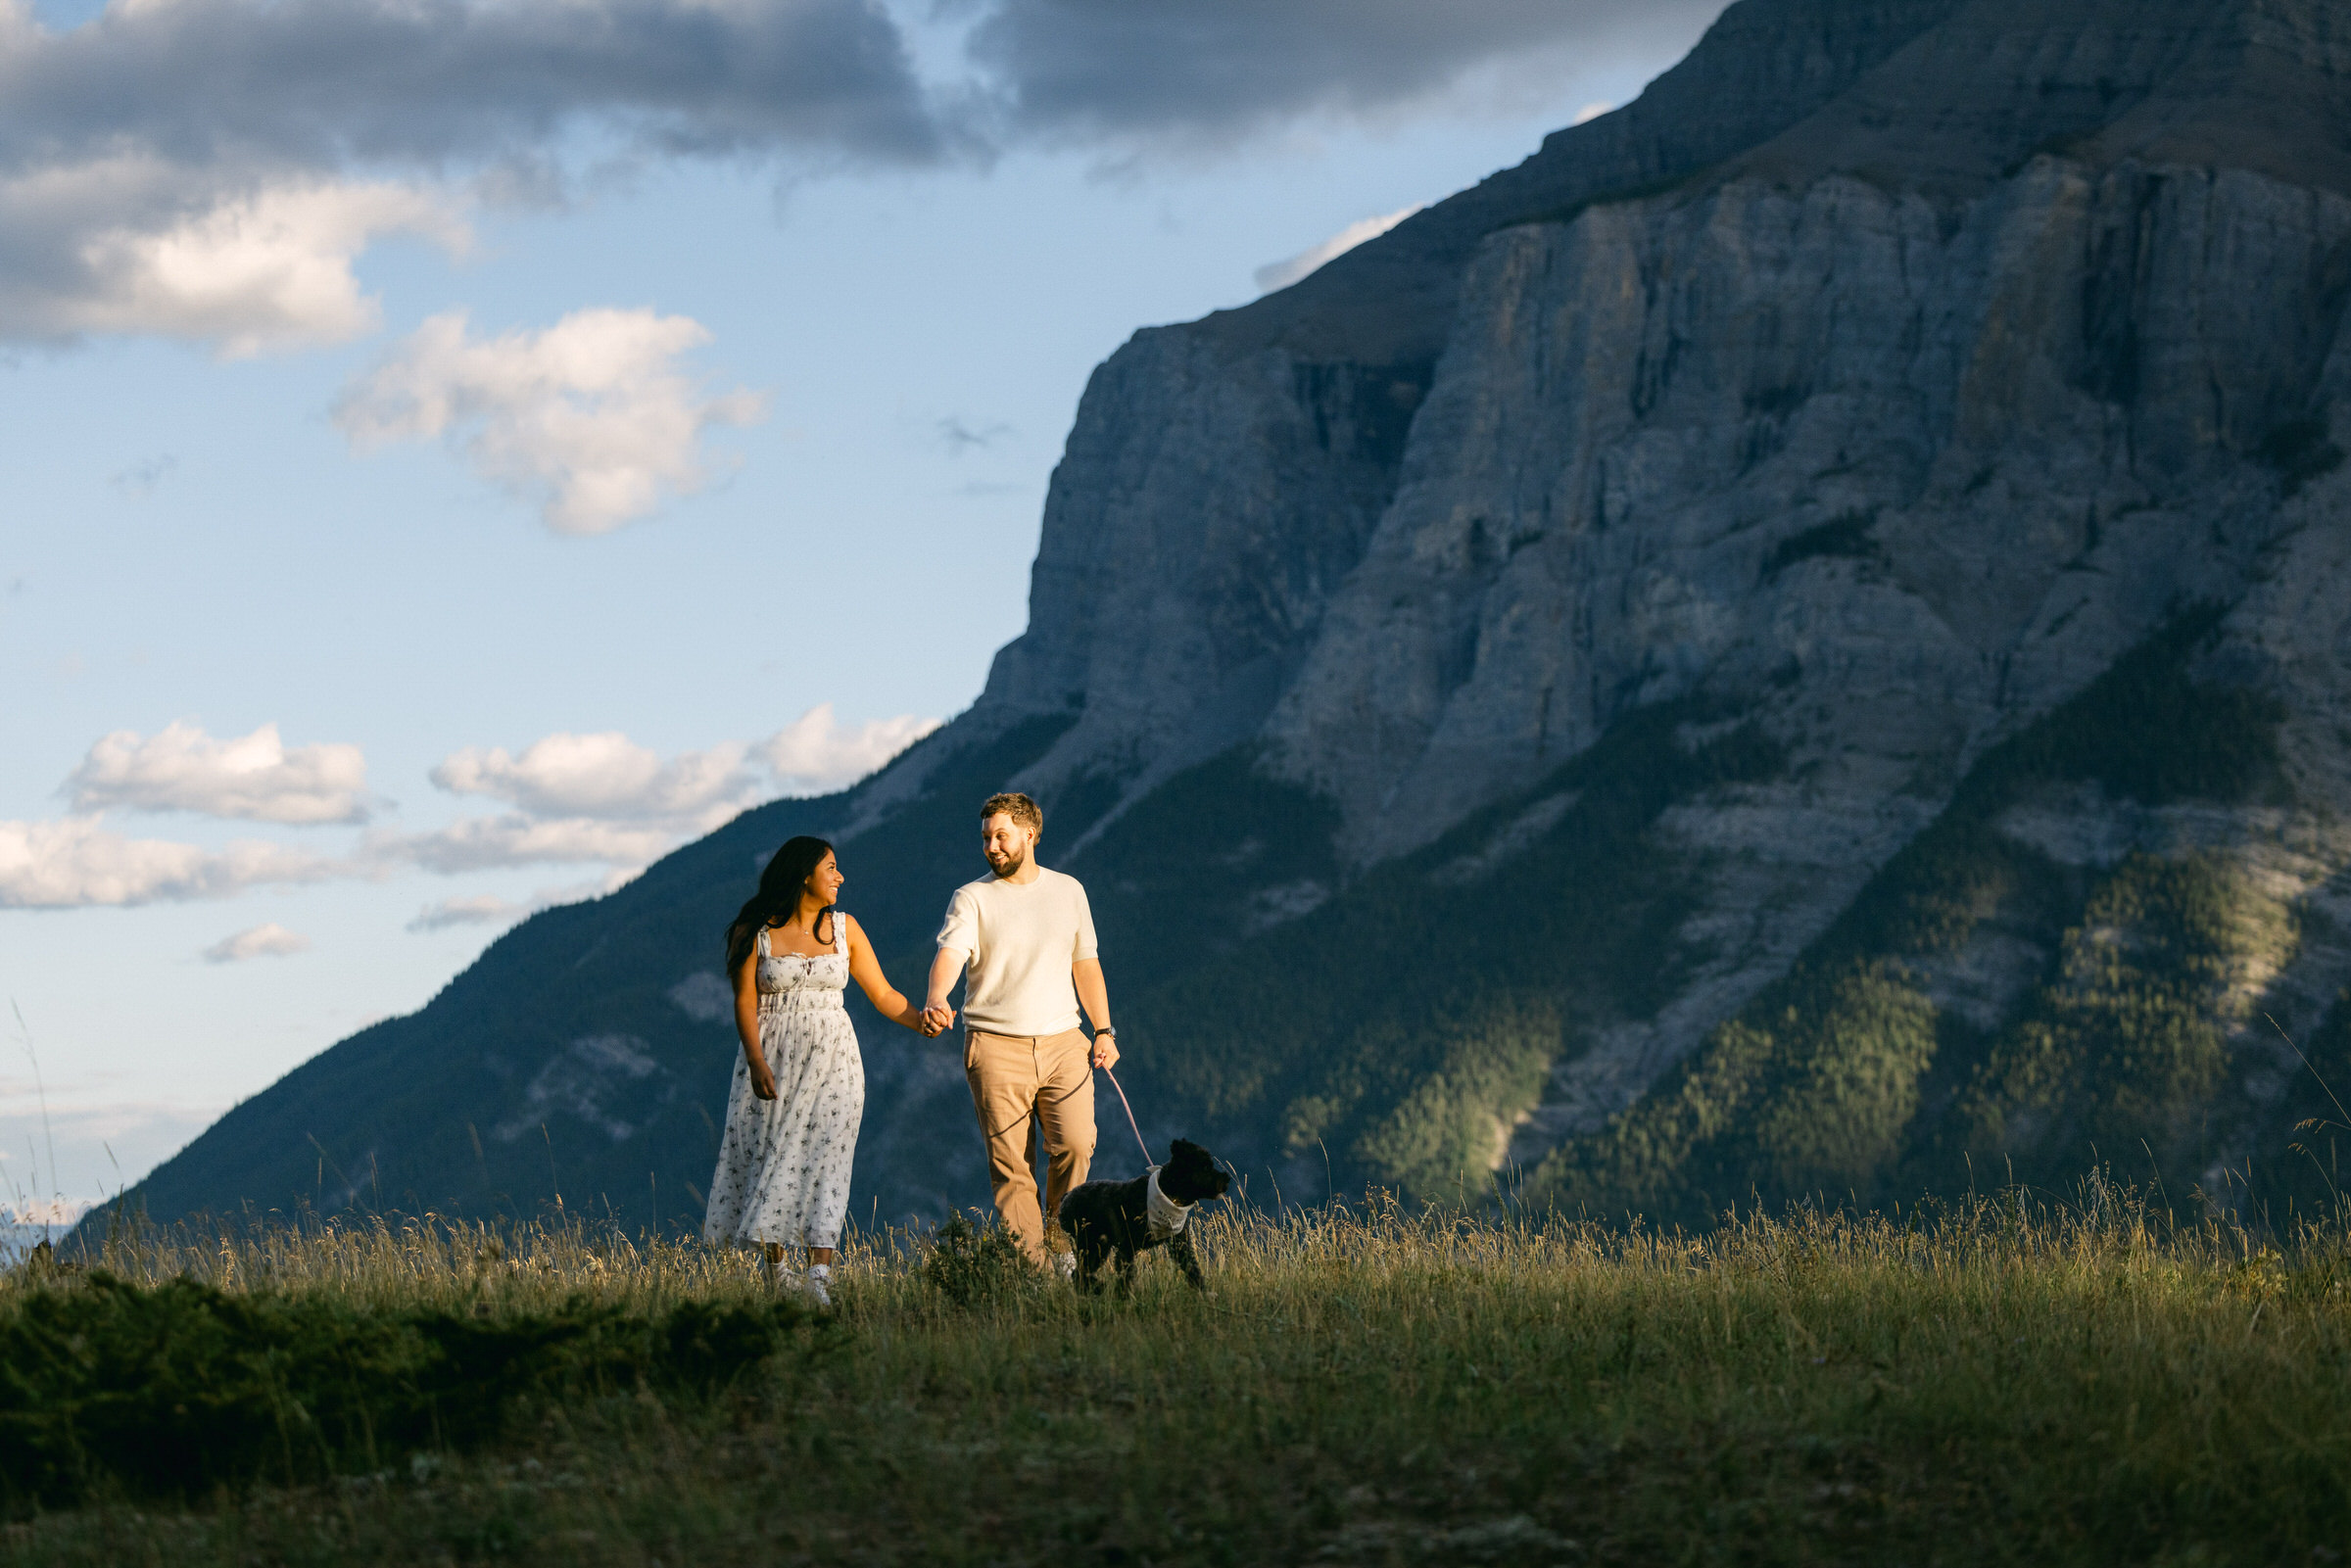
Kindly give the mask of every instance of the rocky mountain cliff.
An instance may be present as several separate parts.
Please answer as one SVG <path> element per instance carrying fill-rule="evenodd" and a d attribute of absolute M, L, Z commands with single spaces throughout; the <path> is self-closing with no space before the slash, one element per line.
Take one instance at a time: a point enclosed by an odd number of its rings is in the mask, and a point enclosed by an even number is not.
<path fill-rule="evenodd" d="M 1431 1198 L 1489 1194 L 1697 1219 L 1727 1202 L 1817 1192 L 1880 1203 L 2000 1173 L 2059 1182 L 2099 1159 L 2174 1192 L 2279 1206 L 2332 1190 L 2316 1067 L 2350 1097 L 2351 597 L 2344 593 L 2351 371 L 2351 17 L 2320 0 L 1744 0 L 1641 98 L 1250 308 L 1139 334 L 1093 375 L 1048 498 L 1027 633 L 1002 650 L 974 708 L 856 790 L 756 811 L 608 898 L 528 922 L 423 1012 L 357 1035 L 234 1113 L 133 1194 L 158 1214 L 295 1201 L 479 1207 L 567 1194 L 673 1222 L 696 1209 L 729 1060 L 712 936 L 772 843 L 795 830 L 835 835 L 857 911 L 910 980 L 946 889 L 972 866 L 971 806 L 997 785 L 1028 787 L 1048 806 L 1047 858 L 1092 886 L 1146 1131 L 1190 1130 L 1294 1198 L 1379 1182 Z M 873 1025 L 860 1210 L 884 1217 L 983 1200 L 979 1153 L 954 1058 Z"/>

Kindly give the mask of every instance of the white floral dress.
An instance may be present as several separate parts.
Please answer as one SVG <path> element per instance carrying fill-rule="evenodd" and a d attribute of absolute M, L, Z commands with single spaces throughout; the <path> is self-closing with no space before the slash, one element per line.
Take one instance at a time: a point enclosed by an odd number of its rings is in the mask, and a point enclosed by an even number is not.
<path fill-rule="evenodd" d="M 845 1003 L 849 964 L 845 920 L 835 911 L 836 940 L 833 952 L 812 956 L 771 954 L 766 930 L 757 935 L 756 976 L 760 1045 L 777 1082 L 777 1099 L 764 1102 L 753 1093 L 747 1062 L 737 1055 L 722 1145 L 708 1197 L 704 1236 L 711 1241 L 836 1247 L 846 1211 L 854 1147 L 862 1116 L 865 1088 L 861 1055 Z"/>

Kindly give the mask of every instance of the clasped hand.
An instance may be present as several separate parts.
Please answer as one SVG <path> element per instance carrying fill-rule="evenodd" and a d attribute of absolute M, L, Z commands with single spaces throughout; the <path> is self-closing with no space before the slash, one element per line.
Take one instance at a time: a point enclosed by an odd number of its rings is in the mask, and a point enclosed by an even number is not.
<path fill-rule="evenodd" d="M 924 1009 L 920 1016 L 919 1029 L 925 1038 L 935 1038 L 953 1025 L 955 1012 L 951 1007 L 941 1004 L 935 1004 Z"/>

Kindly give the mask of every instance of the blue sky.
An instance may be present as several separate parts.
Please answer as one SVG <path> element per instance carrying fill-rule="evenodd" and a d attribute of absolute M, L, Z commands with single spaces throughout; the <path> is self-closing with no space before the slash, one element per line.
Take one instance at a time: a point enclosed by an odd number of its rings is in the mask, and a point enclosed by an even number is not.
<path fill-rule="evenodd" d="M 1259 272 L 1513 164 L 1577 114 L 1627 99 L 1695 41 L 1716 5 L 1222 1 L 965 0 L 886 9 L 857 0 L 119 0 L 114 9 L 0 2 L 0 673 L 12 737 L 0 763 L 0 1196 L 91 1197 L 137 1177 L 236 1101 L 372 1019 L 418 1008 L 522 910 L 598 890 L 749 800 L 841 784 L 978 693 L 992 650 L 1021 630 L 1043 493 L 1088 372 L 1134 330 L 1253 299 Z M 383 37 L 346 37 L 353 19 L 395 19 Z M 621 43 L 575 42 L 600 18 Z"/>

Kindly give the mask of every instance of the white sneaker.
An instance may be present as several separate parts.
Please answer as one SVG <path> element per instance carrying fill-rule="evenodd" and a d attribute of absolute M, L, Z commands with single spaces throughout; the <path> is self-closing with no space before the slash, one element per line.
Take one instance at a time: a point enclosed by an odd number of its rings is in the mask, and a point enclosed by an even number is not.
<path fill-rule="evenodd" d="M 801 1286 L 803 1293 L 819 1310 L 830 1310 L 833 1305 L 828 1286 L 831 1270 L 830 1265 L 819 1263 L 810 1265 L 802 1277 Z"/>
<path fill-rule="evenodd" d="M 1073 1281 L 1077 1270 L 1077 1261 L 1074 1251 L 1063 1251 L 1054 1255 L 1053 1261 L 1055 1269 L 1064 1281 Z"/>

